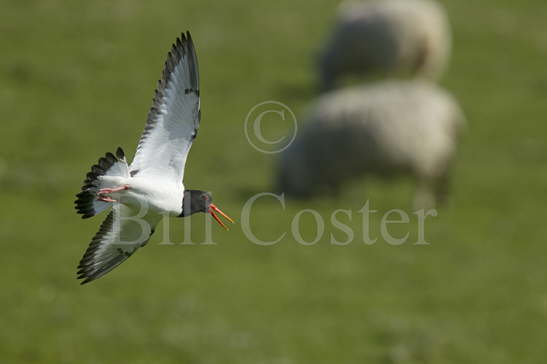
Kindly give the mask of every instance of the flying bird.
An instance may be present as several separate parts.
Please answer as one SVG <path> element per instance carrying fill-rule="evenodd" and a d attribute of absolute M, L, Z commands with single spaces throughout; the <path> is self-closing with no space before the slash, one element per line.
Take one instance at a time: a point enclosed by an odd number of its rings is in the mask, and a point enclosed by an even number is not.
<path fill-rule="evenodd" d="M 232 219 L 215 205 L 209 192 L 185 189 L 183 182 L 186 160 L 192 144 L 197 135 L 201 118 L 198 61 L 190 32 L 178 37 L 167 56 L 161 78 L 158 82 L 150 111 L 132 163 L 128 164 L 123 150 L 119 147 L 115 153 L 108 153 L 92 166 L 84 182 L 81 192 L 76 195 L 75 208 L 82 218 L 89 218 L 107 209 L 111 209 L 83 256 L 78 266 L 78 279 L 82 279 L 81 284 L 90 282 L 105 275 L 124 261 L 148 242 L 157 224 L 163 216 L 185 217 L 198 212 L 208 213 L 223 227 L 228 229 L 216 213 L 233 223 Z"/>

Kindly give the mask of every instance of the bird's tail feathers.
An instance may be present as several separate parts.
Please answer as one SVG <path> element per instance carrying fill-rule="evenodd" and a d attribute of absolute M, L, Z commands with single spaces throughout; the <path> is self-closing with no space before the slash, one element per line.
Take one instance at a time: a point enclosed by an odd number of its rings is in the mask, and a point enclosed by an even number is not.
<path fill-rule="evenodd" d="M 101 188 L 112 187 L 105 181 L 103 181 L 103 177 L 129 177 L 129 168 L 122 148 L 118 147 L 115 154 L 110 153 L 106 153 L 104 157 L 99 158 L 97 164 L 93 165 L 88 173 L 83 183 L 82 191 L 76 195 L 75 207 L 78 213 L 82 214 L 82 218 L 88 218 L 97 214 L 110 207 L 113 203 L 98 200 L 98 192 Z"/>

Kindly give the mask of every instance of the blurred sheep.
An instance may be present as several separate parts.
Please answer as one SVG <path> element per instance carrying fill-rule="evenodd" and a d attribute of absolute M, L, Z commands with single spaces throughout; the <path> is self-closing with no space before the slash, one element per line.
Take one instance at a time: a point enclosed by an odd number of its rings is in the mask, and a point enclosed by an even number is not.
<path fill-rule="evenodd" d="M 307 198 L 313 195 L 336 193 L 344 182 L 357 177 L 370 175 L 390 177 L 401 175 L 414 177 L 417 183 L 415 207 L 430 207 L 443 202 L 448 189 L 450 166 L 456 152 L 459 133 L 466 122 L 455 98 L 439 87 L 427 81 L 389 81 L 335 91 L 321 97 L 310 109 L 307 122 L 302 127 L 293 143 L 281 154 L 277 173 L 277 189 L 297 198 Z"/>
<path fill-rule="evenodd" d="M 388 75 L 409 76 L 417 76 L 435 81 L 439 79 L 446 67 L 450 55 L 451 45 L 450 27 L 445 11 L 441 5 L 431 0 L 371 0 L 359 2 L 349 2 L 341 4 L 336 25 L 319 58 L 319 81 L 322 92 L 335 88 L 338 81 L 349 76 L 384 76 Z"/>

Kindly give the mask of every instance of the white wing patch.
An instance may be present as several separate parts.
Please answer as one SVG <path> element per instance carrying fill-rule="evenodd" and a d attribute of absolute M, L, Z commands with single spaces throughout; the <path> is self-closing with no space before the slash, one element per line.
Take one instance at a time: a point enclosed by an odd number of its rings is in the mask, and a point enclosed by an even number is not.
<path fill-rule="evenodd" d="M 192 40 L 188 32 L 185 37 L 183 33 L 173 46 L 167 57 L 161 80 L 159 80 L 152 106 L 148 115 L 147 123 L 138 145 L 135 157 L 130 167 L 130 175 L 149 175 L 160 176 L 165 179 L 170 179 L 177 183 L 182 183 L 186 160 L 192 143 L 198 132 L 200 116 L 199 77 L 197 58 Z"/>

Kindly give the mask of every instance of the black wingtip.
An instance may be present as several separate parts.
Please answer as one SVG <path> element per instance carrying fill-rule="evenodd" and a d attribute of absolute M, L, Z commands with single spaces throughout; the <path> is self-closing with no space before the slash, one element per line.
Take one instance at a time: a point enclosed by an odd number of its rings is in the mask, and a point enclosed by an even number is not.
<path fill-rule="evenodd" d="M 125 158 L 125 154 L 122 148 L 120 147 L 118 147 L 116 151 L 116 155 L 118 159 L 123 159 Z"/>

